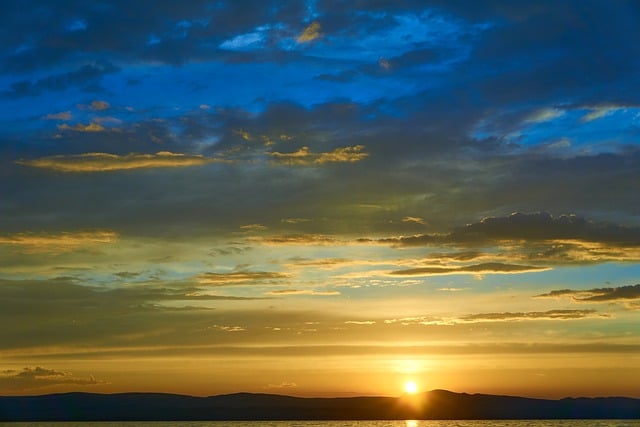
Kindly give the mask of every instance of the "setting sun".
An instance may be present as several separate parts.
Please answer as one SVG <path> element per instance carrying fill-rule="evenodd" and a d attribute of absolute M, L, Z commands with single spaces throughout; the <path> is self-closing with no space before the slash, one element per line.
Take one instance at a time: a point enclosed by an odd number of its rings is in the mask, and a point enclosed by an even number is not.
<path fill-rule="evenodd" d="M 412 381 L 406 381 L 404 385 L 404 391 L 409 394 L 413 394 L 417 393 L 418 390 L 418 386 L 416 382 Z"/>

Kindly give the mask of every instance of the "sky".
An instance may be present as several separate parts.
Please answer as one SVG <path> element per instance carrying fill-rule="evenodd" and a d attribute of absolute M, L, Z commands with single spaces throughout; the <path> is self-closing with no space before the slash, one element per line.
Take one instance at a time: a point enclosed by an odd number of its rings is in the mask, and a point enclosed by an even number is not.
<path fill-rule="evenodd" d="M 24 395 L 71 391 L 106 393 L 134 391 L 170 392 L 202 396 L 243 391 L 308 396 L 401 395 L 405 381 L 414 381 L 418 388 L 556 398 L 568 396 L 640 396 L 640 30 L 640 4 L 634 1 L 460 0 L 389 1 L 153 0 L 4 0 L 0 12 L 0 395 Z"/>

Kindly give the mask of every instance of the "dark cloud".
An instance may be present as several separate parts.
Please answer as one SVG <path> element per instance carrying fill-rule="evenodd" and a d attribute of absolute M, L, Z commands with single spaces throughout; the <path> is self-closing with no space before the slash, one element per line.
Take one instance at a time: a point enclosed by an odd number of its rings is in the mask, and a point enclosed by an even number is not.
<path fill-rule="evenodd" d="M 458 228 L 447 234 L 441 235 L 421 235 L 398 239 L 402 245 L 413 246 L 443 243 L 484 243 L 505 240 L 517 241 L 574 240 L 630 246 L 640 246 L 640 228 L 592 221 L 576 215 L 567 215 L 553 216 L 546 212 L 526 214 L 518 212 L 505 217 L 489 217 L 477 222 Z"/>
<path fill-rule="evenodd" d="M 262 299 L 249 297 L 217 295 L 205 287 L 179 283 L 167 284 L 140 284 L 125 286 L 102 287 L 81 285 L 72 277 L 46 280 L 0 280 L 0 298 L 7 304 L 0 314 L 0 322 L 14 325 L 0 331 L 0 340 L 2 349 L 78 343 L 104 345 L 129 342 L 129 336 L 139 335 L 138 345 L 144 342 L 155 343 L 154 334 L 158 331 L 170 341 L 182 335 L 188 339 L 199 339 L 194 330 L 215 321 L 224 325 L 225 315 L 210 308 L 193 306 L 202 303 L 227 305 Z"/>
<path fill-rule="evenodd" d="M 200 274 L 196 279 L 201 284 L 209 286 L 231 286 L 250 285 L 265 284 L 274 281 L 280 281 L 284 279 L 289 279 L 292 275 L 285 273 L 271 272 L 234 271 L 236 272 L 220 273 L 213 273 L 209 272 Z"/>
<path fill-rule="evenodd" d="M 465 273 L 478 274 L 493 274 L 502 273 L 509 274 L 542 271 L 547 268 L 533 266 L 498 263 L 484 263 L 457 267 L 432 267 L 416 268 L 393 271 L 389 274 L 405 276 L 423 276 L 445 274 L 461 274 Z"/>
<path fill-rule="evenodd" d="M 100 91 L 101 89 L 99 85 L 101 80 L 104 76 L 118 71 L 119 69 L 110 62 L 102 61 L 90 64 L 86 64 L 74 71 L 50 75 L 34 81 L 26 80 L 22 80 L 12 83 L 10 89 L 2 92 L 2 96 L 9 98 L 15 98 L 27 96 L 36 96 L 41 94 L 46 91 L 60 92 L 72 88 L 77 88 L 87 91 Z"/>
<path fill-rule="evenodd" d="M 225 40 L 256 29 L 267 24 L 275 25 L 282 22 L 299 26 L 306 15 L 304 3 L 267 2 L 250 0 L 240 2 L 199 0 L 180 3 L 169 1 L 142 1 L 135 4 L 120 0 L 102 4 L 63 0 L 53 6 L 48 2 L 40 0 L 31 1 L 29 7 L 32 13 L 24 14 L 25 4 L 12 0 L 3 7 L 3 14 L 0 24 L 6 29 L 1 39 L 4 45 L 19 48 L 4 53 L 4 71 L 21 72 L 52 67 L 80 58 L 89 60 L 102 56 L 108 56 L 135 63 L 144 60 L 160 61 L 169 64 L 182 64 L 198 60 L 221 58 L 221 51 L 216 47 Z"/>
<path fill-rule="evenodd" d="M 572 320 L 588 318 L 607 318 L 610 316 L 603 314 L 599 314 L 594 310 L 551 310 L 543 312 L 515 312 L 493 313 L 487 313 L 468 315 L 461 318 L 462 321 L 474 323 L 479 322 L 516 321 L 529 320 Z"/>
<path fill-rule="evenodd" d="M 559 290 L 555 290 L 535 296 L 538 298 L 547 298 L 570 297 L 577 302 L 622 302 L 632 300 L 640 300 L 640 284 L 610 288 L 598 288 L 583 290 L 573 290 L 567 289 Z"/>

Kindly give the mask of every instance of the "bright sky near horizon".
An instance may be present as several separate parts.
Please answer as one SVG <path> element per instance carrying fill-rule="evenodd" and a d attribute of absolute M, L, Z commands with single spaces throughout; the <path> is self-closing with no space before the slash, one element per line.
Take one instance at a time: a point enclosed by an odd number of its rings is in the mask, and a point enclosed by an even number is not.
<path fill-rule="evenodd" d="M 0 12 L 0 395 L 77 391 L 104 392 L 149 391 L 207 395 L 245 391 L 311 396 L 391 395 L 434 389 L 547 397 L 613 395 L 640 396 L 640 3 L 621 0 L 430 0 L 422 1 L 120 0 L 4 0 Z"/>

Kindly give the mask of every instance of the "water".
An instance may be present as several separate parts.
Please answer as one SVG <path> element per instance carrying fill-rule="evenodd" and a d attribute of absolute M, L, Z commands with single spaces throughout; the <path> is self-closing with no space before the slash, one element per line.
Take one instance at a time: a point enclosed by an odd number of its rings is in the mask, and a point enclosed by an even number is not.
<path fill-rule="evenodd" d="M 400 420 L 396 421 L 226 421 L 204 422 L 175 421 L 153 422 L 40 422 L 0 423 L 0 427 L 114 427 L 244 427 L 640 427 L 640 420 L 483 420 L 479 421 L 467 420 L 427 421 Z"/>

